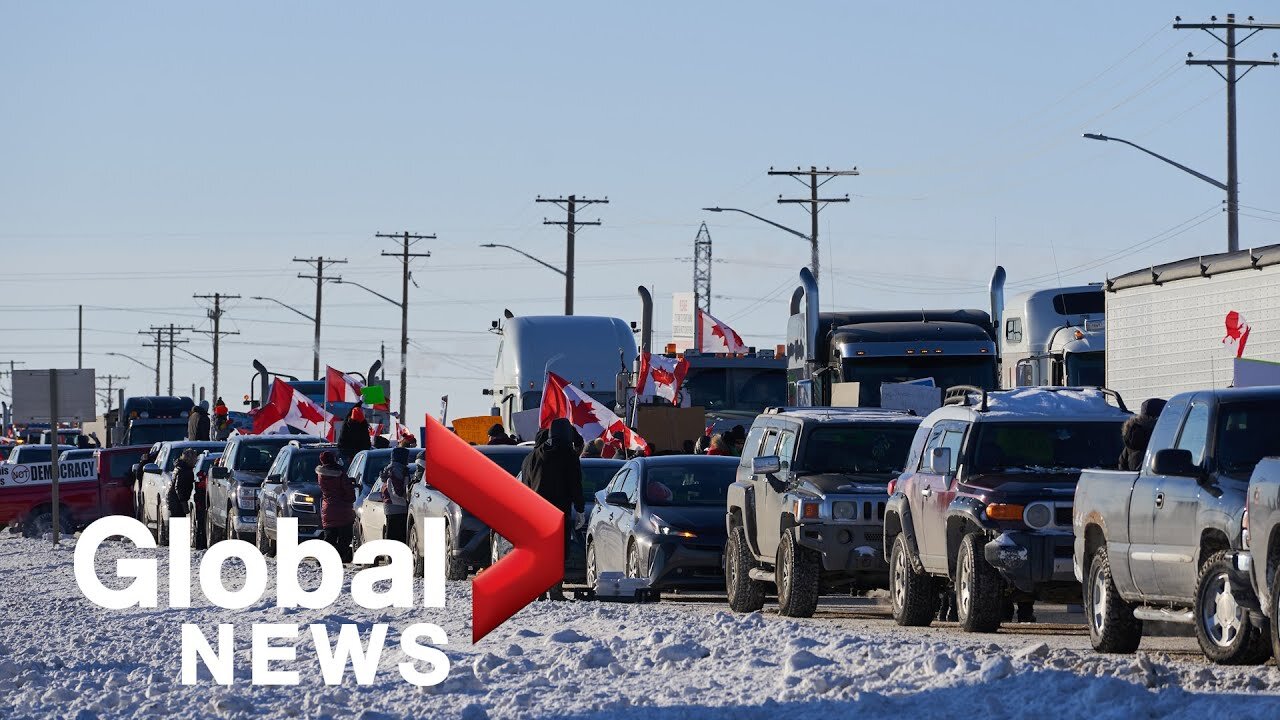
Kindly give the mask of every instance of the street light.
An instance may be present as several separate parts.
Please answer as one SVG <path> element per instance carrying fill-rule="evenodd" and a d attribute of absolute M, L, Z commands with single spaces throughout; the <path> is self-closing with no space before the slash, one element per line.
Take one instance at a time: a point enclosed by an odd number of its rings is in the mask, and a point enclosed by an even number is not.
<path fill-rule="evenodd" d="M 767 224 L 796 236 L 809 242 L 811 246 L 811 256 L 816 260 L 818 252 L 817 240 L 812 236 L 781 224 L 751 212 L 738 208 L 704 207 L 703 211 L 719 213 L 724 212 L 734 212 L 746 215 Z M 816 272 L 816 268 L 811 268 L 811 270 Z"/>
<path fill-rule="evenodd" d="M 314 323 L 315 325 L 315 337 L 319 338 L 320 326 L 319 319 L 295 308 L 277 299 L 263 296 L 251 296 L 251 299 L 255 300 L 272 302 Z M 318 340 L 313 346 L 313 365 L 315 369 L 319 367 L 320 348 Z"/>
<path fill-rule="evenodd" d="M 211 366 L 215 364 L 212 361 L 184 348 L 179 347 L 175 348 L 182 352 Z"/>
<path fill-rule="evenodd" d="M 571 268 L 567 271 L 546 262 L 524 251 L 512 246 L 504 244 L 487 243 L 479 246 L 483 248 L 505 248 L 517 253 L 559 274 L 563 277 L 568 278 L 573 269 Z M 565 305 L 565 315 L 571 315 L 573 306 L 573 292 L 566 288 Z"/>
<path fill-rule="evenodd" d="M 1125 139 L 1094 133 L 1084 133 L 1083 138 L 1100 141 L 1112 141 L 1127 145 L 1177 168 L 1227 193 L 1230 200 L 1231 191 L 1227 184 L 1213 178 Z M 1228 202 L 1228 252 L 1238 250 L 1238 209 L 1235 203 Z"/>
<path fill-rule="evenodd" d="M 107 352 L 106 355 L 123 358 L 131 361 L 155 373 L 156 393 L 157 397 L 160 393 L 160 383 L 161 379 L 159 366 L 154 367 L 132 357 L 124 354 L 113 352 Z"/>

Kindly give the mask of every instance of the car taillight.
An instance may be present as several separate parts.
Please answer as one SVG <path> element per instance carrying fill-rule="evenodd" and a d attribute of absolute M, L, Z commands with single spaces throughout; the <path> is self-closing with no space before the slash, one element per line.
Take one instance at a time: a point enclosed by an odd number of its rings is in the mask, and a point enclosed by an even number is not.
<path fill-rule="evenodd" d="M 1250 540 L 1249 523 L 1249 512 L 1247 507 L 1246 507 L 1242 516 L 1241 525 L 1242 545 L 1243 543 L 1245 549 L 1248 549 Z"/>
<path fill-rule="evenodd" d="M 887 486 L 887 492 L 891 497 L 895 493 L 896 485 L 896 478 L 891 480 L 890 480 Z"/>

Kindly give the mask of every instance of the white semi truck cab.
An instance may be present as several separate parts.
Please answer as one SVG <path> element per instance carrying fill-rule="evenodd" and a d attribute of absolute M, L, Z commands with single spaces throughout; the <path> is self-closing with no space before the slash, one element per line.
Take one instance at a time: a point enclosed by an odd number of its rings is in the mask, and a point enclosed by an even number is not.
<path fill-rule="evenodd" d="M 1086 386 L 1101 387 L 1105 385 L 1105 293 L 1101 284 L 1044 289 L 1026 292 L 1013 297 L 1006 306 L 1000 335 L 1002 366 L 1001 386 L 1007 388 L 1034 386 Z"/>

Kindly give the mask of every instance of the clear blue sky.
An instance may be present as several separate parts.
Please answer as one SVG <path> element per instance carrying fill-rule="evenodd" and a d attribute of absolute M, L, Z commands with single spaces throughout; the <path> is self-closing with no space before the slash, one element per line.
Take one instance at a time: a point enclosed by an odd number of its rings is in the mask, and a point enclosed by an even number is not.
<path fill-rule="evenodd" d="M 1182 66 L 1187 51 L 1216 58 L 1222 48 L 1204 33 L 1170 29 L 1174 13 L 1196 20 L 1228 10 L 1280 22 L 1274 4 L 1128 3 L 656 3 L 7 3 L 0 26 L 0 236 L 4 266 L 0 363 L 14 357 L 30 368 L 75 365 L 75 304 L 86 304 L 86 367 L 129 376 L 129 392 L 149 391 L 149 372 L 105 352 L 124 352 L 152 362 L 135 331 L 154 323 L 206 324 L 193 293 L 270 294 L 310 312 L 314 292 L 291 258 L 318 255 L 350 259 L 340 274 L 398 296 L 398 268 L 375 231 L 438 233 L 411 289 L 411 413 L 436 412 L 443 393 L 453 397 L 452 415 L 484 412 L 497 338 L 484 331 L 505 307 L 519 314 L 556 313 L 563 303 L 560 277 L 506 251 L 477 249 L 481 242 L 510 243 L 558 264 L 563 261 L 563 233 L 540 223 L 552 211 L 534 196 L 576 193 L 611 198 L 586 214 L 605 223 L 579 235 L 578 311 L 638 318 L 637 284 L 654 287 L 660 336 L 669 332 L 670 292 L 690 289 L 692 238 L 706 219 L 715 242 L 713 311 L 759 346 L 780 342 L 796 270 L 808 261 L 805 243 L 747 219 L 699 212 L 705 205 L 739 206 L 805 229 L 806 213 L 775 198 L 802 190 L 794 180 L 765 176 L 769 166 L 859 166 L 864 175 L 832 181 L 828 190 L 854 198 L 822 215 L 825 304 L 841 307 L 985 306 L 985 282 L 998 259 L 1016 288 L 1095 281 L 1145 265 L 1224 249 L 1226 224 L 1219 191 L 1126 147 L 1080 139 L 1086 130 L 1130 138 L 1220 179 L 1225 175 L 1224 83 L 1208 69 Z M 1240 83 L 1242 245 L 1278 242 L 1280 70 L 1261 68 Z M 232 304 L 226 325 L 241 332 L 224 346 L 224 396 L 246 392 L 252 357 L 301 375 L 310 372 L 311 327 L 285 310 L 245 299 Z M 326 288 L 324 357 L 343 369 L 365 369 L 386 340 L 390 374 L 397 373 L 398 309 L 353 287 Z M 206 365 L 178 354 L 177 384 L 208 383 Z M 1280 48 L 1280 30 L 1250 39 L 1241 55 L 1264 58 Z M 195 335 L 189 349 L 208 355 L 207 340 Z"/>

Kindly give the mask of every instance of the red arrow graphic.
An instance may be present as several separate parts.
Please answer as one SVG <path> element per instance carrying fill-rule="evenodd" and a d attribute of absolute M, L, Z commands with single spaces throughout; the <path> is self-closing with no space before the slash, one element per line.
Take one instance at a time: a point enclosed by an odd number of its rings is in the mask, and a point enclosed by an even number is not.
<path fill-rule="evenodd" d="M 564 577 L 564 514 L 447 429 L 428 414 L 424 424 L 426 432 L 423 442 L 428 481 L 511 543 L 515 549 L 474 579 L 472 610 L 474 644 Z"/>

